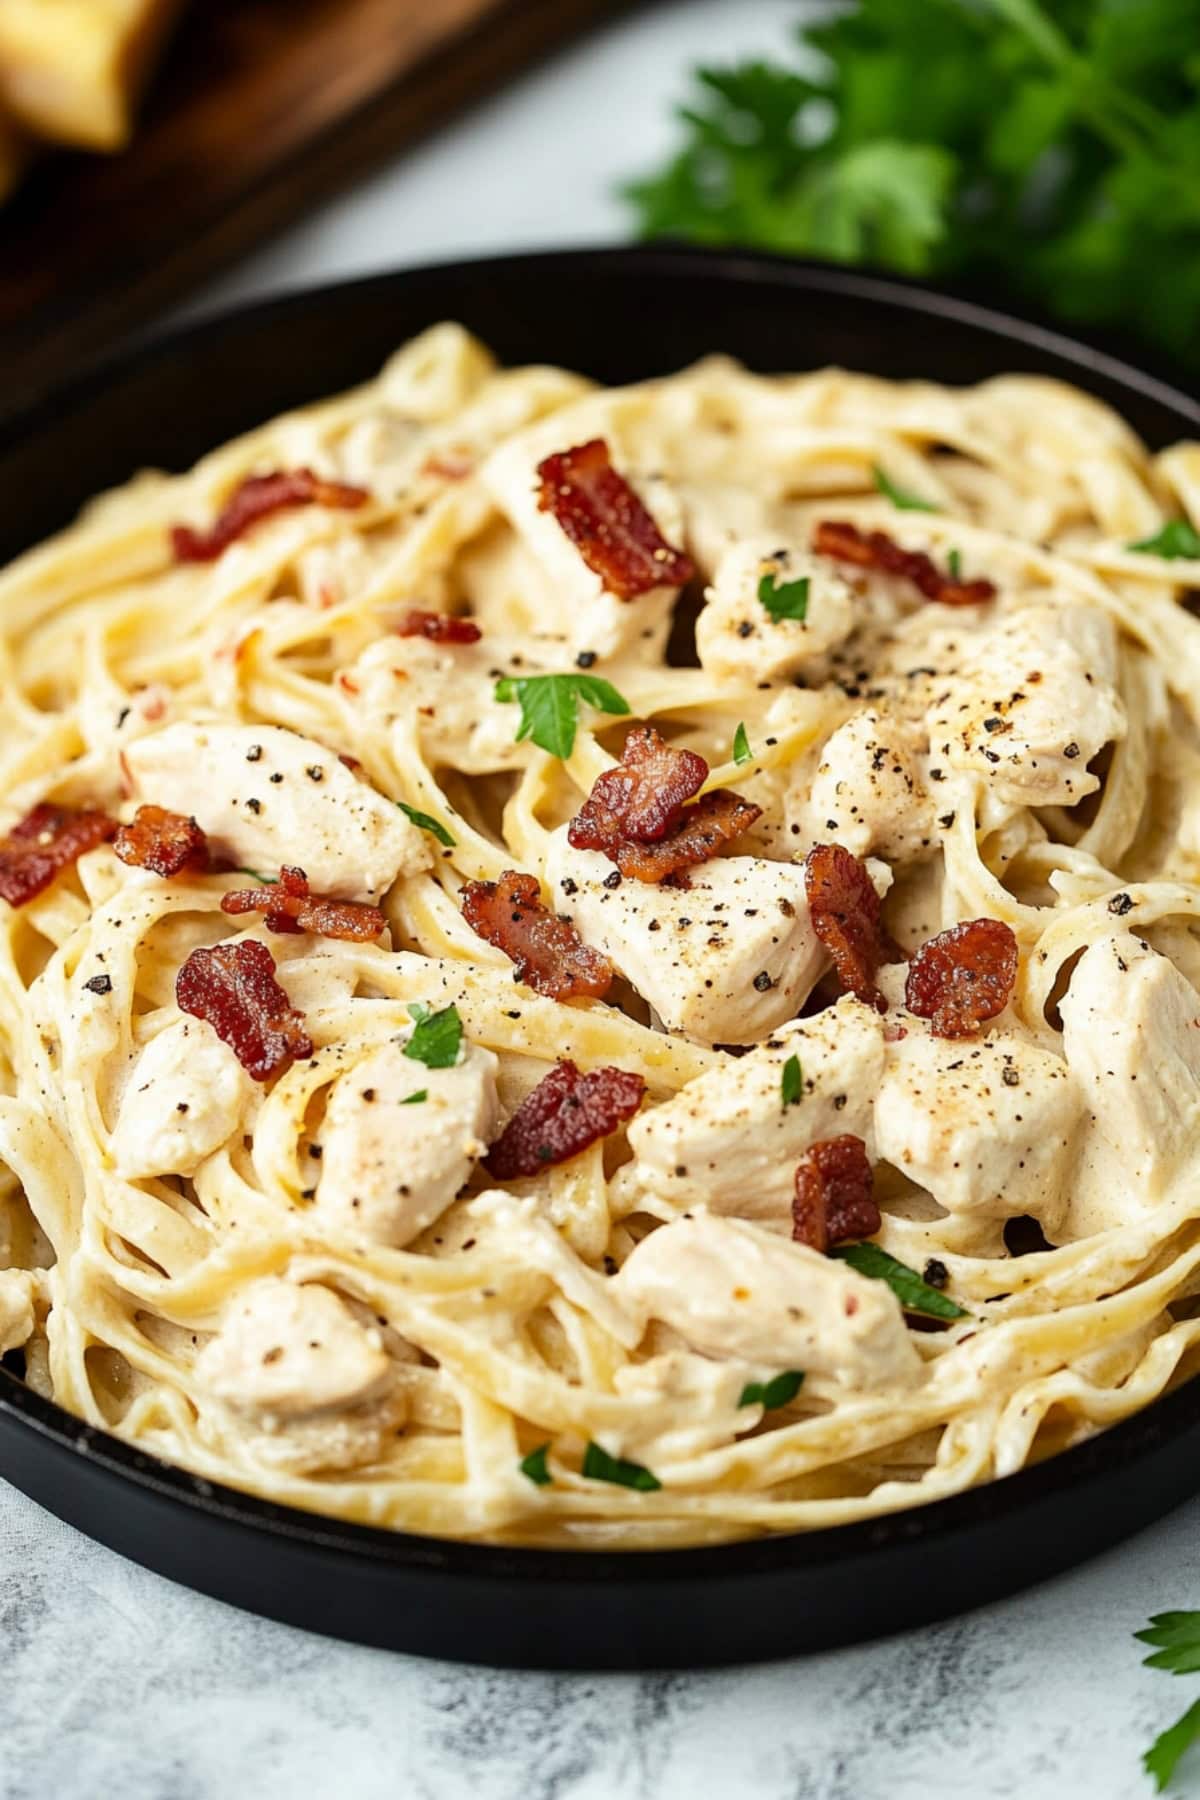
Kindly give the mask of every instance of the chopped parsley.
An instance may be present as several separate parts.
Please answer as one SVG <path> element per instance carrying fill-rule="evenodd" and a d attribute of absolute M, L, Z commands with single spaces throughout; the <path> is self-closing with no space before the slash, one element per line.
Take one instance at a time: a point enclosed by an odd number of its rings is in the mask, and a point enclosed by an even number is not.
<path fill-rule="evenodd" d="M 767 1412 L 786 1405 L 797 1395 L 804 1381 L 804 1372 L 792 1370 L 783 1372 L 764 1383 L 754 1382 L 747 1384 L 743 1389 L 738 1403 L 739 1407 L 760 1403 Z"/>
<path fill-rule="evenodd" d="M 967 1311 L 947 1296 L 928 1284 L 914 1271 L 874 1243 L 864 1242 L 836 1247 L 830 1254 L 846 1262 L 861 1275 L 885 1281 L 896 1295 L 905 1311 L 941 1319 L 952 1320 L 970 1316 Z"/>
<path fill-rule="evenodd" d="M 447 848 L 454 848 L 457 842 L 441 822 L 430 815 L 413 807 L 402 801 L 396 801 L 397 806 L 415 826 L 433 835 L 437 841 Z"/>
<path fill-rule="evenodd" d="M 877 490 L 888 499 L 899 510 L 935 512 L 939 510 L 937 506 L 906 490 L 893 483 L 881 466 L 875 463 L 872 467 L 872 475 Z"/>
<path fill-rule="evenodd" d="M 961 552 L 956 548 L 952 548 L 948 554 L 948 572 L 953 581 L 960 581 L 962 572 L 961 559 Z"/>
<path fill-rule="evenodd" d="M 459 1060 L 463 1034 L 462 1021 L 454 1004 L 434 1013 L 423 1003 L 411 1003 L 408 1010 L 416 1025 L 404 1048 L 405 1055 L 432 1068 L 447 1068 L 455 1066 Z"/>
<path fill-rule="evenodd" d="M 659 1490 L 662 1485 L 649 1469 L 637 1463 L 613 1457 L 593 1442 L 588 1443 L 583 1459 L 582 1472 L 584 1477 L 647 1492 Z"/>
<path fill-rule="evenodd" d="M 806 576 L 781 583 L 773 570 L 761 576 L 757 588 L 757 597 L 775 624 L 789 619 L 802 623 L 806 618 L 809 598 L 810 578 Z"/>
<path fill-rule="evenodd" d="M 1153 1647 L 1154 1653 L 1145 1659 L 1145 1666 L 1179 1675 L 1200 1673 L 1200 1611 L 1174 1611 L 1154 1615 L 1146 1628 L 1134 1634 L 1138 1640 Z M 1160 1792 L 1165 1788 L 1182 1756 L 1200 1737 L 1200 1699 L 1170 1726 L 1161 1733 L 1142 1757 L 1143 1765 Z"/>
<path fill-rule="evenodd" d="M 628 715 L 632 709 L 624 698 L 607 680 L 582 673 L 570 673 L 524 677 L 502 677 L 495 683 L 494 698 L 503 703 L 516 701 L 520 707 L 520 721 L 515 741 L 529 740 L 552 756 L 567 758 L 573 752 L 578 722 L 578 709 L 580 700 L 599 711 L 616 716 Z"/>
<path fill-rule="evenodd" d="M 265 885 L 278 885 L 278 877 L 268 875 L 247 867 L 239 867 L 236 872 L 242 873 Z"/>
<path fill-rule="evenodd" d="M 792 1054 L 783 1065 L 780 1087 L 782 1109 L 801 1102 L 803 1089 L 803 1081 L 801 1064 L 798 1055 Z"/>
<path fill-rule="evenodd" d="M 535 1485 L 540 1487 L 552 1484 L 553 1478 L 547 1467 L 547 1457 L 550 1447 L 549 1440 L 536 1448 L 524 1457 L 518 1465 L 520 1472 Z"/>
<path fill-rule="evenodd" d="M 414 1092 L 404 1098 L 400 1104 L 409 1105 L 422 1103 L 426 1101 L 428 1097 L 428 1089 L 422 1089 Z"/>
<path fill-rule="evenodd" d="M 735 765 L 741 766 L 752 760 L 753 753 L 750 746 L 744 722 L 739 723 L 734 734 L 732 756 Z"/>
<path fill-rule="evenodd" d="M 1176 519 L 1165 524 L 1158 533 L 1145 539 L 1132 542 L 1126 547 L 1132 551 L 1159 556 L 1164 559 L 1200 559 L 1200 535 L 1188 520 Z"/>

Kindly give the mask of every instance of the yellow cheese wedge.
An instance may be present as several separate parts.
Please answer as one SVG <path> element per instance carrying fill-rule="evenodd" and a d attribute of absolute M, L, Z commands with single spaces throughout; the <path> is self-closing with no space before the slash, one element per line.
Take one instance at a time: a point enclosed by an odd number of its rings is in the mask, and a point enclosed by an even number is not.
<path fill-rule="evenodd" d="M 0 101 L 17 121 L 34 134 L 57 141 L 100 150 L 120 149 L 129 139 L 135 103 L 146 75 L 178 9 L 179 0 L 0 0 Z"/>

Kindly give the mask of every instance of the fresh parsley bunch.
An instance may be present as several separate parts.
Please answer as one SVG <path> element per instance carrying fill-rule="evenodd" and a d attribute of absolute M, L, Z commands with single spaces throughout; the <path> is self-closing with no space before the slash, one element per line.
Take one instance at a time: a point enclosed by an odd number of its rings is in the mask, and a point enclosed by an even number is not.
<path fill-rule="evenodd" d="M 990 298 L 1003 293 L 1085 326 L 1120 328 L 1200 369 L 1200 0 L 943 0 L 861 0 L 856 10 L 802 31 L 794 67 L 759 62 L 697 71 L 695 101 L 681 109 L 684 145 L 663 170 L 626 188 L 646 236 L 672 236 L 710 244 L 735 243 L 967 282 Z"/>

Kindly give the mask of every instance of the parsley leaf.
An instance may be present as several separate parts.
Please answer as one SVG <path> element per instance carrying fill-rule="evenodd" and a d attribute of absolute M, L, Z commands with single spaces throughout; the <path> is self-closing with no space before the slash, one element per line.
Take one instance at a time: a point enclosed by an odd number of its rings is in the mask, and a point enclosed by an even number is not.
<path fill-rule="evenodd" d="M 743 1389 L 738 1402 L 739 1407 L 754 1404 L 761 1404 L 765 1410 L 770 1411 L 788 1404 L 799 1391 L 804 1379 L 804 1371 L 784 1371 L 765 1383 L 749 1383 Z"/>
<path fill-rule="evenodd" d="M 806 619 L 810 584 L 810 577 L 801 577 L 789 582 L 779 582 L 776 574 L 772 572 L 763 575 L 758 582 L 757 596 L 775 624 L 787 619 L 802 622 Z"/>
<path fill-rule="evenodd" d="M 1161 1793 L 1167 1785 L 1178 1763 L 1186 1751 L 1200 1736 L 1200 1700 L 1196 1700 L 1176 1722 L 1160 1734 L 1149 1749 L 1143 1754 L 1142 1761 L 1147 1773 L 1154 1779 L 1157 1791 Z"/>
<path fill-rule="evenodd" d="M 860 1274 L 885 1281 L 896 1295 L 905 1311 L 948 1320 L 969 1317 L 968 1312 L 947 1296 L 930 1286 L 914 1271 L 874 1243 L 864 1242 L 840 1246 L 830 1251 L 831 1255 L 845 1261 Z"/>
<path fill-rule="evenodd" d="M 738 723 L 734 737 L 732 755 L 735 765 L 741 766 L 752 760 L 753 754 L 749 742 L 744 723 Z"/>
<path fill-rule="evenodd" d="M 414 825 L 434 836 L 437 841 L 447 848 L 454 848 L 457 842 L 440 821 L 402 801 L 395 803 Z"/>
<path fill-rule="evenodd" d="M 582 1473 L 585 1478 L 598 1480 L 646 1492 L 658 1490 L 662 1484 L 648 1469 L 634 1462 L 612 1457 L 595 1443 L 589 1441 L 583 1458 Z"/>
<path fill-rule="evenodd" d="M 552 1485 L 553 1477 L 547 1467 L 547 1457 L 551 1444 L 547 1441 L 530 1452 L 520 1461 L 518 1466 L 521 1473 L 538 1487 Z"/>
<path fill-rule="evenodd" d="M 573 751 L 578 721 L 578 707 L 581 700 L 599 711 L 616 716 L 629 715 L 631 708 L 624 698 L 607 680 L 582 673 L 572 673 L 502 678 L 495 683 L 494 696 L 498 702 L 519 702 L 521 713 L 516 742 L 528 739 L 551 755 L 566 759 Z"/>
<path fill-rule="evenodd" d="M 803 1095 L 803 1081 L 801 1064 L 798 1055 L 792 1054 L 784 1063 L 781 1076 L 781 1108 L 800 1103 Z"/>
<path fill-rule="evenodd" d="M 433 1012 L 423 1003 L 411 1003 L 408 1010 L 416 1025 L 402 1052 L 431 1068 L 447 1068 L 455 1066 L 459 1060 L 463 1034 L 461 1018 L 454 1004 L 438 1012 Z"/>
<path fill-rule="evenodd" d="M 268 875 L 247 867 L 239 867 L 236 872 L 242 873 L 265 885 L 278 885 L 278 877 Z"/>
<path fill-rule="evenodd" d="M 960 551 L 956 548 L 952 548 L 948 554 L 947 562 L 948 572 L 952 580 L 960 581 L 962 572 Z"/>
<path fill-rule="evenodd" d="M 1200 559 L 1200 535 L 1188 520 L 1177 519 L 1167 523 L 1154 536 L 1131 543 L 1126 547 L 1132 551 L 1155 555 L 1165 559 Z"/>
<path fill-rule="evenodd" d="M 422 1089 L 414 1092 L 404 1098 L 400 1103 L 407 1105 L 423 1103 L 428 1099 L 428 1090 Z"/>
<path fill-rule="evenodd" d="M 1147 1628 L 1134 1634 L 1139 1641 L 1157 1647 L 1156 1653 L 1145 1659 L 1145 1666 L 1181 1674 L 1200 1672 L 1200 1611 L 1176 1611 L 1153 1615 Z"/>
<path fill-rule="evenodd" d="M 939 508 L 893 483 L 881 466 L 875 463 L 872 468 L 872 475 L 877 490 L 888 499 L 899 510 L 936 512 Z"/>

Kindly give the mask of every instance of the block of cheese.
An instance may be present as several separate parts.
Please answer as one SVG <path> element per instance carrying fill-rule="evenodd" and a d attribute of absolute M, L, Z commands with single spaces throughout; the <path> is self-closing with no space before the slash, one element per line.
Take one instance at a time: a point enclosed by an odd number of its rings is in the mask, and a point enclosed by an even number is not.
<path fill-rule="evenodd" d="M 137 97 L 180 4 L 178 0 L 0 0 L 0 102 L 16 122 L 37 136 L 94 150 L 116 150 L 128 142 Z"/>

